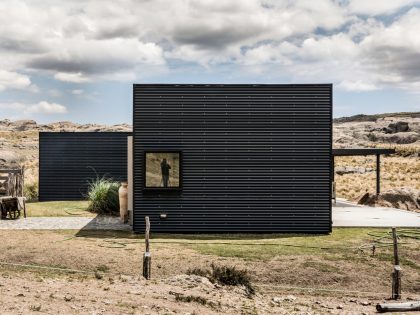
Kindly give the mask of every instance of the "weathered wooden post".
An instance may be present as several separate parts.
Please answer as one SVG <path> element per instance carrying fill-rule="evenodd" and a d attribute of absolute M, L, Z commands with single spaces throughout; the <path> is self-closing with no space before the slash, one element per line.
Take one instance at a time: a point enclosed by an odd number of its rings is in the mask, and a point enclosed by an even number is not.
<path fill-rule="evenodd" d="M 147 215 L 145 218 L 146 225 L 145 236 L 145 244 L 146 248 L 143 259 L 143 277 L 149 280 L 151 276 L 151 260 L 150 245 L 149 241 L 150 235 L 150 223 L 149 218 Z"/>
<path fill-rule="evenodd" d="M 397 303 L 393 303 L 385 304 L 387 303 L 377 304 L 376 308 L 378 312 L 382 313 L 387 312 L 397 312 L 416 311 L 420 311 L 420 301 L 411 301 L 413 302 Z"/>
<path fill-rule="evenodd" d="M 392 299 L 401 299 L 401 272 L 402 274 L 401 268 L 399 264 L 398 247 L 396 229 L 394 226 L 392 229 L 393 244 L 394 254 L 394 269 L 392 275 Z"/>

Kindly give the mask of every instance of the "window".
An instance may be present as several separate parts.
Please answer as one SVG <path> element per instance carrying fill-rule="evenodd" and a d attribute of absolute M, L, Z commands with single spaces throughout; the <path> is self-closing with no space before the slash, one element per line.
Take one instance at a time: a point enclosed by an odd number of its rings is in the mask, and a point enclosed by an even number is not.
<path fill-rule="evenodd" d="M 146 151 L 144 158 L 145 168 L 144 177 L 144 188 L 147 190 L 154 190 L 165 191 L 178 190 L 182 188 L 181 167 L 181 151 Z"/>

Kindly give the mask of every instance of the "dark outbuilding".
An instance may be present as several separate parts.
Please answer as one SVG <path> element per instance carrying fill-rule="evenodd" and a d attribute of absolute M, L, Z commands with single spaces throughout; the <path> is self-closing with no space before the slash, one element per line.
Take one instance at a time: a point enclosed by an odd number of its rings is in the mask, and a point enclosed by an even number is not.
<path fill-rule="evenodd" d="M 128 132 L 39 132 L 39 201 L 73 200 L 82 200 L 86 198 L 88 182 L 93 180 L 97 177 L 106 177 L 122 181 L 127 179 L 127 137 L 132 134 Z"/>
<path fill-rule="evenodd" d="M 136 84 L 133 91 L 134 113 L 133 121 L 134 199 L 134 230 L 141 233 L 144 228 L 144 216 L 150 216 L 153 232 L 329 232 L 331 228 L 331 182 L 332 134 L 332 84 L 276 85 L 216 85 Z"/>

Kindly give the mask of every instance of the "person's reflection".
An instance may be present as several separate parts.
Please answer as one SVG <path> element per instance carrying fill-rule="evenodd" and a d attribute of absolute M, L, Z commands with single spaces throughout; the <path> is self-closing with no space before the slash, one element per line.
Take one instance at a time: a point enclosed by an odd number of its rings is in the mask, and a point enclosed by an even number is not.
<path fill-rule="evenodd" d="M 161 167 L 162 183 L 164 188 L 168 187 L 169 181 L 169 171 L 171 168 L 171 167 L 167 162 L 166 158 L 163 158 L 162 162 L 161 163 Z"/>

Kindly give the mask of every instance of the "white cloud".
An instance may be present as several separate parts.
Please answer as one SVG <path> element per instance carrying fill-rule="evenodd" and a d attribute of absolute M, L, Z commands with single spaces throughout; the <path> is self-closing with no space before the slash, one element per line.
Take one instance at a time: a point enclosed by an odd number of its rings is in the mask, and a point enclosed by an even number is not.
<path fill-rule="evenodd" d="M 22 89 L 27 88 L 31 85 L 31 81 L 29 77 L 25 75 L 15 72 L 3 70 L 0 69 L 0 91 L 2 91 L 8 88 L 18 89 Z"/>
<path fill-rule="evenodd" d="M 70 92 L 74 95 L 80 95 L 84 93 L 84 90 L 82 89 L 75 89 Z"/>
<path fill-rule="evenodd" d="M 420 9 L 412 8 L 402 15 L 395 18 L 391 24 L 387 25 L 377 20 L 371 18 L 366 20 L 357 19 L 348 29 L 328 35 L 320 35 L 312 34 L 300 40 L 292 39 L 277 43 L 261 44 L 245 51 L 239 60 L 242 64 L 258 68 L 258 73 L 280 73 L 291 78 L 295 82 L 335 82 L 339 88 L 351 91 L 368 91 L 380 89 L 390 86 L 416 92 L 420 83 L 420 38 L 417 31 L 420 27 Z"/>
<path fill-rule="evenodd" d="M 379 88 L 374 84 L 362 81 L 363 80 L 353 81 L 344 80 L 338 84 L 338 88 L 341 88 L 348 91 L 367 91 L 378 90 Z"/>
<path fill-rule="evenodd" d="M 46 101 L 42 101 L 34 104 L 27 104 L 18 102 L 6 103 L 0 103 L 0 109 L 5 109 L 5 110 L 17 112 L 19 114 L 23 117 L 27 117 L 28 115 L 37 114 L 62 114 L 67 113 L 67 108 L 63 105 L 55 103 L 51 103 Z"/>
<path fill-rule="evenodd" d="M 20 1 L 0 1 L 0 16 L 2 23 L 0 30 L 0 70 L 0 91 L 11 88 L 26 89 L 41 93 L 31 82 L 30 74 L 38 74 L 48 76 L 63 82 L 83 84 L 106 80 L 131 81 L 171 70 L 179 64 L 191 63 L 203 66 L 210 70 L 221 65 L 230 65 L 235 72 L 257 71 L 261 76 L 279 73 L 293 82 L 337 82 L 342 89 L 364 91 L 391 85 L 413 90 L 417 88 L 420 81 L 420 38 L 417 31 L 420 27 L 419 9 L 409 7 L 419 4 L 420 0 L 347 1 L 311 0 L 288 1 L 266 0 L 236 0 L 224 1 L 202 0 L 156 1 L 113 0 L 64 1 L 57 5 L 54 0 Z M 388 15 L 385 21 L 382 15 Z"/>
<path fill-rule="evenodd" d="M 56 89 L 50 89 L 47 91 L 48 95 L 49 95 L 55 98 L 61 97 L 63 94 L 60 90 Z"/>
<path fill-rule="evenodd" d="M 353 13 L 369 15 L 379 15 L 390 14 L 404 7 L 419 4 L 420 2 L 419 0 L 385 0 L 377 1 L 355 0 L 351 0 L 348 5 L 349 11 Z"/>
<path fill-rule="evenodd" d="M 54 78 L 60 81 L 75 83 L 83 83 L 90 82 L 90 79 L 80 72 L 74 73 L 59 72 L 54 75 Z"/>
<path fill-rule="evenodd" d="M 420 36 L 418 36 L 418 29 L 420 29 L 420 9 L 414 8 L 396 20 L 389 26 L 383 26 L 374 30 L 361 41 L 360 46 L 366 67 L 370 71 L 375 73 L 378 82 L 410 89 L 410 85 L 414 91 L 420 82 Z"/>
<path fill-rule="evenodd" d="M 10 103 L 0 103 L 0 109 L 2 109 L 10 111 L 10 110 L 15 111 L 21 111 L 25 110 L 26 106 L 25 104 L 17 102 L 14 102 Z"/>
<path fill-rule="evenodd" d="M 50 103 L 46 101 L 41 101 L 41 102 L 27 106 L 24 111 L 25 114 L 39 113 L 44 114 L 62 114 L 67 113 L 67 108 L 63 105 L 55 103 Z"/>

